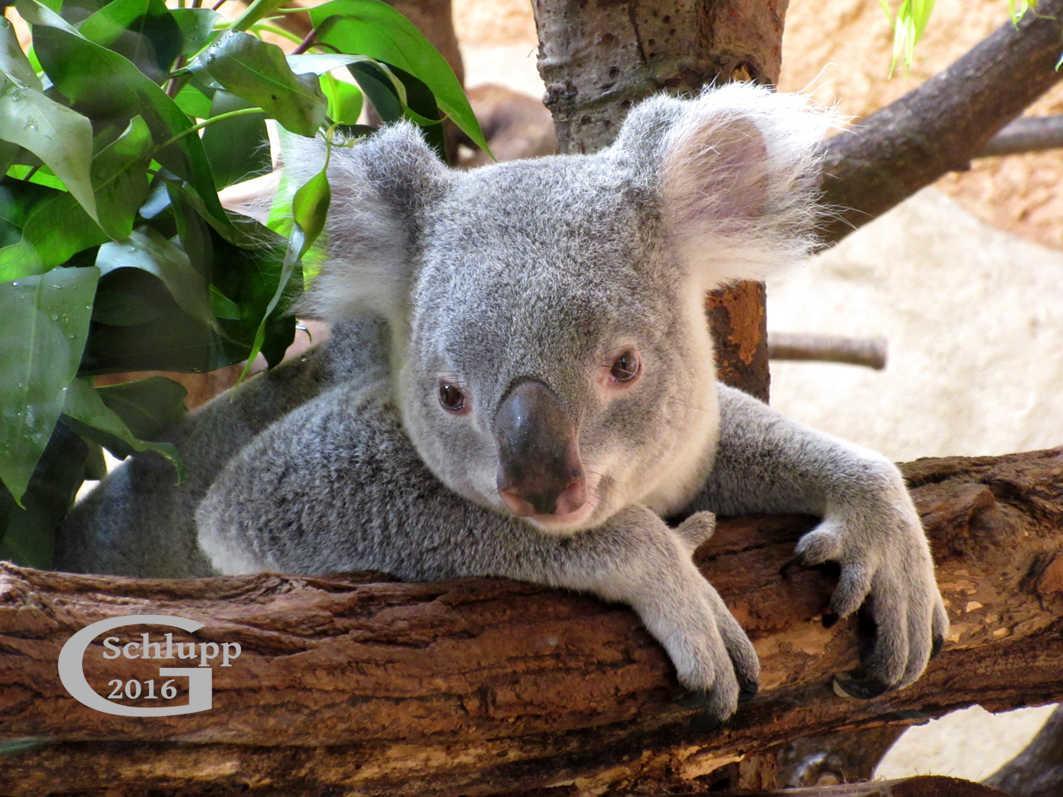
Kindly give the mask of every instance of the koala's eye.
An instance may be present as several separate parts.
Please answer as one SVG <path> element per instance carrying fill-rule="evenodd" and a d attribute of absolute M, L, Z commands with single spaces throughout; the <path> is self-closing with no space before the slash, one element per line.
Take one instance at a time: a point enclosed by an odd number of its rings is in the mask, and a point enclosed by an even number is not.
<path fill-rule="evenodd" d="M 620 383 L 627 383 L 633 381 L 640 373 L 641 363 L 637 353 L 632 350 L 625 350 L 614 360 L 610 369 L 610 376 L 613 381 Z"/>
<path fill-rule="evenodd" d="M 447 411 L 455 414 L 459 414 L 464 412 L 466 408 L 466 398 L 464 393 L 455 384 L 443 381 L 439 385 L 438 395 L 441 406 Z"/>

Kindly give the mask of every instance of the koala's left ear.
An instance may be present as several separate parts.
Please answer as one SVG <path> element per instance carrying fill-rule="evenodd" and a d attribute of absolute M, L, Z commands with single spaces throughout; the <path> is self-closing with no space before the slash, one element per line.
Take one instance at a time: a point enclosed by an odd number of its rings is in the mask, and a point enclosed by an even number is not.
<path fill-rule="evenodd" d="M 367 312 L 401 325 L 421 249 L 426 208 L 438 200 L 450 181 L 451 173 L 424 140 L 418 128 L 406 121 L 384 127 L 352 146 L 333 146 L 328 171 L 331 199 L 325 230 L 328 256 L 317 279 L 295 309 L 301 316 L 335 322 Z M 324 162 L 324 143 L 318 139 L 291 137 L 284 150 L 286 169 L 300 185 Z"/>
<path fill-rule="evenodd" d="M 819 145 L 837 119 L 832 113 L 812 109 L 802 95 L 779 93 L 747 83 L 709 89 L 691 101 L 659 96 L 638 105 L 624 123 L 614 147 L 656 189 L 666 230 L 680 260 L 705 289 L 736 279 L 761 279 L 776 267 L 804 257 L 812 246 L 818 209 Z"/>

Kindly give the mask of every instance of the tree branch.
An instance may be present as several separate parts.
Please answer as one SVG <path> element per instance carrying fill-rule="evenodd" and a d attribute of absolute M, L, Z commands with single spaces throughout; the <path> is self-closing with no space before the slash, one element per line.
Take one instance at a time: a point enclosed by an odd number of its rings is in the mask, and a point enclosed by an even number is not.
<path fill-rule="evenodd" d="M 485 794 L 578 783 L 580 792 L 649 790 L 692 782 L 723 764 L 804 735 L 918 721 L 976 702 L 994 710 L 1063 698 L 1063 449 L 993 458 L 923 460 L 904 466 L 937 559 L 939 580 L 954 624 L 950 642 L 916 686 L 866 702 L 845 701 L 831 693 L 831 674 L 855 665 L 855 620 L 825 630 L 818 620 L 831 591 L 832 579 L 815 569 L 779 576 L 797 538 L 813 521 L 792 516 L 727 520 L 697 558 L 755 642 L 763 664 L 761 691 L 723 730 L 704 727 L 696 707 L 682 704 L 668 660 L 628 608 L 520 583 L 487 579 L 407 585 L 355 577 L 256 576 L 175 581 L 79 576 L 0 565 L 0 741 L 30 737 L 43 743 L 3 757 L 0 793 L 35 794 L 52 790 L 256 788 L 291 793 L 343 788 L 363 794 Z M 58 650 L 74 631 L 102 618 L 141 613 L 172 614 L 205 622 L 196 640 L 241 643 L 244 652 L 231 669 L 215 668 L 213 710 L 185 716 L 144 719 L 103 715 L 74 703 L 55 675 Z M 104 660 L 97 644 L 86 657 L 88 678 L 103 693 L 110 678 L 150 677 L 159 662 Z"/>
<path fill-rule="evenodd" d="M 801 333 L 785 333 L 771 332 L 768 338 L 768 355 L 770 359 L 779 360 L 808 361 L 825 361 L 865 366 L 877 370 L 881 370 L 886 367 L 888 346 L 886 339 L 881 337 L 862 338 L 833 335 L 824 335 Z"/>
<path fill-rule="evenodd" d="M 851 131 L 834 137 L 826 145 L 823 185 L 824 198 L 831 210 L 821 227 L 822 245 L 829 246 L 950 171 L 966 169 L 969 161 L 984 151 L 992 136 L 1063 77 L 1054 67 L 1063 46 L 1063 0 L 1041 0 L 1036 13 L 1028 13 L 1016 27 L 1008 22 L 941 73 L 864 120 Z"/>
<path fill-rule="evenodd" d="M 1063 147 L 1063 115 L 1041 117 L 1025 117 L 1014 120 L 993 137 L 978 155 L 979 158 L 1018 154 L 1054 149 Z"/>

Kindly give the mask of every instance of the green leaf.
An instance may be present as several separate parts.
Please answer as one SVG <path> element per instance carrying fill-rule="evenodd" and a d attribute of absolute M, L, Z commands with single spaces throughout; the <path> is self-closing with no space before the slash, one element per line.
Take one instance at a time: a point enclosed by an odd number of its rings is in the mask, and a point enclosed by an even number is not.
<path fill-rule="evenodd" d="M 1009 0 L 1009 15 L 1013 25 L 1017 26 L 1018 24 L 1025 15 L 1031 6 L 1030 0 Z"/>
<path fill-rule="evenodd" d="M 330 189 L 326 173 L 328 159 L 326 156 L 326 165 L 295 192 L 293 199 L 293 216 L 295 224 L 301 229 L 305 239 L 299 247 L 297 256 L 301 257 L 310 247 L 324 228 L 330 201 Z"/>
<path fill-rule="evenodd" d="M 146 198 L 149 189 L 146 168 L 151 156 L 153 142 L 149 128 L 141 116 L 135 116 L 117 139 L 97 153 L 92 162 L 92 179 L 95 190 L 101 225 L 112 239 L 121 240 L 127 238 L 132 231 L 137 211 Z"/>
<path fill-rule="evenodd" d="M 261 107 L 287 129 L 305 136 L 313 136 L 318 129 L 326 124 L 327 104 L 315 77 L 295 74 L 288 65 L 283 52 L 279 47 L 262 41 L 248 33 L 230 32 L 221 37 L 199 57 L 208 73 L 229 91 L 247 101 L 250 105 Z"/>
<path fill-rule="evenodd" d="M 80 34 L 86 38 L 126 57 L 154 81 L 161 82 L 166 76 L 180 50 L 181 31 L 162 0 L 113 0 L 100 8 L 77 26 Z"/>
<path fill-rule="evenodd" d="M 355 85 L 338 79 L 328 74 L 322 74 L 320 78 L 322 89 L 328 101 L 328 116 L 333 123 L 349 125 L 357 124 L 363 107 L 363 94 Z"/>
<path fill-rule="evenodd" d="M 187 391 L 181 384 L 164 377 L 152 377 L 96 388 L 96 392 L 106 405 L 115 412 L 138 438 L 149 439 L 157 437 L 183 419 L 186 413 L 184 402 Z"/>
<path fill-rule="evenodd" d="M 108 0 L 42 0 L 43 4 L 56 13 L 61 15 L 63 19 L 72 24 L 78 24 L 107 4 Z"/>
<path fill-rule="evenodd" d="M 211 124 L 204 129 L 203 145 L 211 164 L 217 186 L 221 188 L 267 173 L 273 168 L 268 136 L 264 114 L 256 114 L 236 117 Z M 238 109 L 252 107 L 246 100 L 226 91 L 217 91 L 214 95 L 210 116 L 216 116 Z"/>
<path fill-rule="evenodd" d="M 179 309 L 164 285 L 158 279 L 147 272 L 136 269 L 118 269 L 100 279 L 92 312 L 93 330 L 100 324 L 121 327 L 132 327 L 161 321 L 166 318 L 168 312 L 179 313 Z M 90 337 L 90 348 L 97 332 L 93 331 Z"/>
<path fill-rule="evenodd" d="M 41 91 L 43 87 L 39 78 L 20 47 L 15 33 L 10 23 L 7 19 L 0 17 L 0 71 L 7 75 L 16 82 L 27 87 Z"/>
<path fill-rule="evenodd" d="M 52 100 L 40 91 L 40 83 L 27 61 L 14 53 L 18 46 L 10 26 L 5 19 L 0 31 L 3 71 L 0 75 L 0 140 L 11 142 L 31 152 L 48 166 L 92 217 L 96 218 L 95 198 L 92 193 L 89 167 L 92 154 L 92 126 L 88 118 Z"/>
<path fill-rule="evenodd" d="M 191 264 L 206 280 L 210 279 L 215 259 L 212 235 L 208 225 L 191 204 L 185 200 L 185 195 L 175 190 L 163 180 L 170 211 L 173 218 L 180 244 L 188 256 Z"/>
<path fill-rule="evenodd" d="M 893 21 L 894 35 L 889 75 L 893 76 L 897 63 L 903 62 L 906 69 L 910 69 L 914 61 L 914 48 L 921 38 L 934 8 L 935 0 L 903 0 Z"/>
<path fill-rule="evenodd" d="M 0 412 L 4 416 L 0 428 L 0 478 L 16 501 L 20 502 L 38 460 L 48 442 L 65 400 L 64 391 L 76 375 L 88 333 L 91 309 L 99 274 L 96 268 L 62 269 L 0 285 Z"/>
<path fill-rule="evenodd" d="M 16 243 L 0 248 L 0 281 L 41 274 L 66 262 L 75 254 L 107 240 L 107 235 L 87 214 L 71 194 L 50 191 L 48 195 L 33 205 L 23 226 L 21 239 Z M 56 219 L 62 219 L 62 224 L 56 224 Z"/>
<path fill-rule="evenodd" d="M 99 481 L 106 477 L 108 470 L 102 447 L 97 444 L 93 443 L 88 445 L 89 451 L 84 466 L 84 479 L 87 480 Z"/>
<path fill-rule="evenodd" d="M 444 58 L 412 23 L 390 6 L 378 0 L 333 0 L 310 9 L 311 20 L 317 29 L 317 40 L 346 53 L 365 55 L 408 72 L 426 85 L 434 95 L 439 106 L 472 141 L 489 153 L 489 148 L 460 83 Z"/>
<path fill-rule="evenodd" d="M 207 284 L 202 275 L 191 264 L 188 256 L 181 247 L 166 238 L 154 228 L 144 227 L 133 232 L 126 241 L 105 243 L 100 248 L 95 262 L 103 277 L 117 270 L 129 268 L 138 269 L 153 275 L 163 283 L 179 307 L 190 316 L 208 326 L 215 324 Z"/>
<path fill-rule="evenodd" d="M 217 318 L 232 321 L 242 319 L 241 307 L 223 294 L 213 284 L 211 287 L 211 300 L 213 312 Z"/>
<path fill-rule="evenodd" d="M 35 0 L 18 0 L 17 6 L 20 14 L 33 25 L 35 49 L 46 72 L 60 92 L 95 117 L 127 120 L 139 114 L 145 120 L 159 149 L 154 155 L 155 159 L 190 183 L 200 196 L 205 206 L 219 224 L 228 224 L 228 219 L 221 207 L 200 138 L 192 131 L 193 123 L 164 91 L 126 58 L 82 37 L 79 32 Z"/>
<path fill-rule="evenodd" d="M 277 287 L 283 270 L 284 240 L 259 223 L 236 215 L 224 231 L 213 225 L 205 227 L 209 240 L 193 245 L 191 236 L 200 237 L 197 218 L 211 223 L 197 204 L 200 198 L 183 183 L 170 182 L 167 187 L 181 237 L 189 252 L 202 251 L 203 262 L 210 263 L 211 302 L 217 324 L 214 329 L 182 312 L 158 280 L 138 270 L 124 269 L 110 273 L 101 283 L 95 306 L 101 311 L 94 323 L 82 366 L 82 373 L 103 373 L 141 370 L 208 371 L 246 360 L 257 330 Z M 294 318 L 274 315 L 268 319 L 262 352 L 272 364 L 278 361 L 294 336 Z M 281 300 L 287 303 L 302 291 L 301 267 L 296 266 Z"/>
<path fill-rule="evenodd" d="M 8 491 L 0 487 L 0 558 L 39 568 L 49 568 L 52 564 L 56 531 L 67 514 L 79 487 L 88 475 L 90 447 L 61 421 L 57 425 L 38 463 L 22 500 L 23 508 L 19 508 Z"/>
<path fill-rule="evenodd" d="M 67 390 L 63 413 L 71 422 L 71 427 L 80 434 L 102 445 L 116 455 L 123 458 L 135 452 L 152 451 L 164 456 L 178 471 L 178 480 L 184 479 L 184 471 L 176 448 L 170 443 L 145 441 L 135 435 L 123 419 L 106 403 L 88 379 L 80 378 L 73 381 Z"/>
<path fill-rule="evenodd" d="M 266 324 L 282 298 L 296 266 L 323 230 L 330 201 L 330 190 L 326 172 L 330 154 L 330 147 L 326 151 L 325 165 L 295 192 L 292 202 L 293 226 L 279 281 L 275 292 L 256 331 L 250 354 L 241 375 L 241 380 L 248 374 L 254 358 L 261 349 L 265 338 Z"/>
<path fill-rule="evenodd" d="M 258 21 L 263 18 L 270 15 L 272 11 L 283 5 L 288 0 L 252 0 L 245 11 L 233 24 L 231 29 L 235 31 L 242 31 L 246 30 Z"/>
<path fill-rule="evenodd" d="M 180 29 L 182 38 L 181 54 L 187 57 L 193 56 L 213 39 L 215 25 L 222 21 L 221 15 L 217 12 L 210 9 L 200 8 L 170 8 L 170 13 Z"/>
<path fill-rule="evenodd" d="M 174 100 L 180 110 L 192 118 L 205 119 L 211 115 L 211 109 L 212 97 L 206 93 L 199 87 L 191 83 L 186 83 L 179 90 Z"/>
<path fill-rule="evenodd" d="M 248 346 L 231 344 L 209 327 L 189 317 L 171 301 L 168 305 L 161 302 L 155 309 L 155 317 L 149 322 L 125 326 L 94 323 L 81 370 L 82 374 L 96 374 L 148 370 L 206 372 L 242 361 Z"/>
<path fill-rule="evenodd" d="M 406 99 L 404 86 L 385 65 L 370 61 L 351 64 L 348 68 L 350 73 L 373 106 L 384 123 L 389 123 L 402 118 Z"/>

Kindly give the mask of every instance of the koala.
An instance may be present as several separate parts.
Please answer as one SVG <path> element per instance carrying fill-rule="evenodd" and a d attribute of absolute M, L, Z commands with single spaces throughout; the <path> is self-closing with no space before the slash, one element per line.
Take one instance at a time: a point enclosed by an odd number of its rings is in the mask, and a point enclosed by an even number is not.
<path fill-rule="evenodd" d="M 706 712 L 721 720 L 733 714 L 741 695 L 756 692 L 759 666 L 753 645 L 712 586 L 694 566 L 691 552 L 714 531 L 714 513 L 797 512 L 823 518 L 796 546 L 801 562 L 841 564 L 829 612 L 845 618 L 866 602 L 878 630 L 858 677 L 838 682 L 850 694 L 864 697 L 913 683 L 945 636 L 948 623 L 921 523 L 898 470 L 886 457 L 794 423 L 754 398 L 717 382 L 703 303 L 704 292 L 735 279 L 755 279 L 808 253 L 817 211 L 818 147 L 831 121 L 800 98 L 748 85 L 727 85 L 689 99 L 655 96 L 632 109 L 612 146 L 592 155 L 563 155 L 457 171 L 446 168 L 411 124 L 397 123 L 331 155 L 332 204 L 326 229 L 329 255 L 299 312 L 332 322 L 335 334 L 325 346 L 217 398 L 171 436 L 191 467 L 187 481 L 175 489 L 168 465 L 142 454 L 114 472 L 72 515 L 60 539 L 59 560 L 66 567 L 155 575 L 380 570 L 410 581 L 494 575 L 587 592 L 630 605 L 668 653 L 682 685 L 703 695 Z M 322 163 L 321 144 L 307 141 L 292 162 L 295 171 Z"/>

